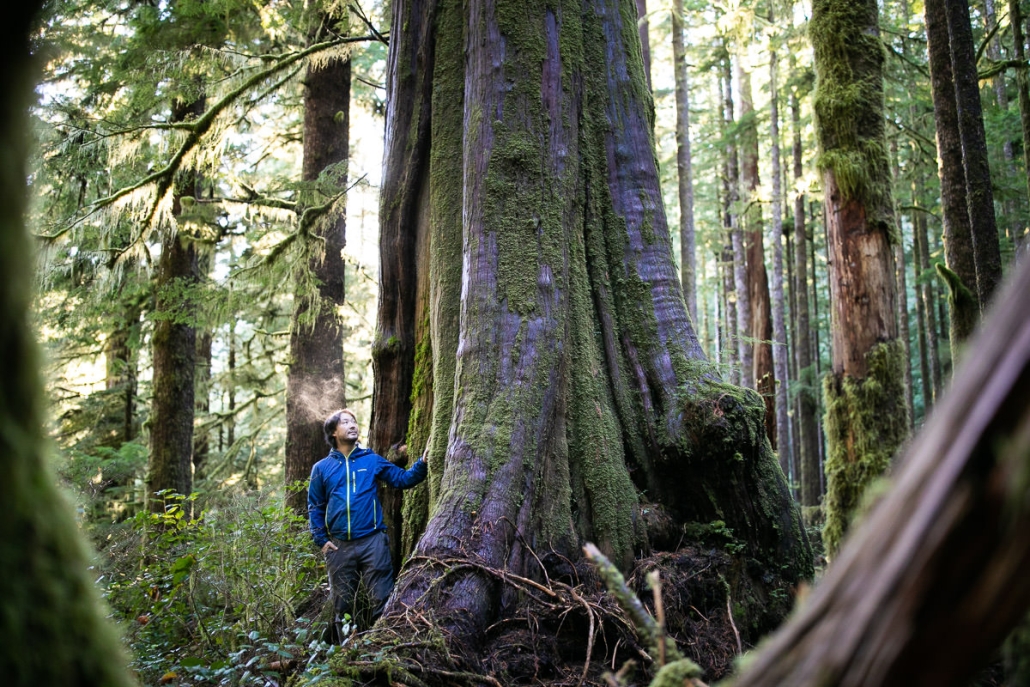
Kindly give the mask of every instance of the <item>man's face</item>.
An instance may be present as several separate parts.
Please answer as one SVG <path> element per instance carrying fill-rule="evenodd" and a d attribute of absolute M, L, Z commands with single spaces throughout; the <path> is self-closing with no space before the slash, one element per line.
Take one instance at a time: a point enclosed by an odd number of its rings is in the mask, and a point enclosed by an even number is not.
<path fill-rule="evenodd" d="M 338 446 L 346 444 L 351 445 L 357 441 L 358 435 L 358 426 L 356 421 L 348 414 L 342 414 L 333 434 Z"/>

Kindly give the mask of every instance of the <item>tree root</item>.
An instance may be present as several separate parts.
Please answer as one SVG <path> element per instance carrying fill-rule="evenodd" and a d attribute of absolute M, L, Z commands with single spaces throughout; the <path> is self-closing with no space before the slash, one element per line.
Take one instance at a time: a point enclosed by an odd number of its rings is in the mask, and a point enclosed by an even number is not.
<path fill-rule="evenodd" d="M 674 553 L 662 553 L 638 562 L 635 573 L 625 580 L 612 565 L 600 570 L 583 558 L 577 565 L 561 557 L 544 556 L 536 580 L 466 558 L 418 556 L 408 560 L 408 575 L 422 575 L 422 596 L 412 605 L 393 604 L 372 630 L 353 636 L 334 661 L 334 670 L 357 684 L 409 685 L 415 687 L 444 685 L 483 686 L 545 684 L 561 687 L 614 687 L 651 682 L 652 687 L 669 684 L 700 686 L 701 665 L 708 679 L 724 678 L 742 648 L 757 641 L 756 629 L 764 611 L 741 571 L 747 560 L 709 546 L 686 547 Z M 439 595 L 447 593 L 456 576 L 471 573 L 496 579 L 505 591 L 496 594 L 515 600 L 469 642 L 449 624 L 449 619 L 435 615 Z M 651 577 L 650 587 L 644 586 L 644 577 Z M 644 574 L 656 570 L 660 576 Z"/>

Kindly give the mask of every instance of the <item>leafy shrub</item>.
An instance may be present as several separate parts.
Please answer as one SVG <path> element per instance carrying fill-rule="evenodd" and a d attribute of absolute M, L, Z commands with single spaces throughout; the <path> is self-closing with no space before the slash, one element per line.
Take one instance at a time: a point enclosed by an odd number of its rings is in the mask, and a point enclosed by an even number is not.
<path fill-rule="evenodd" d="M 255 492 L 227 496 L 225 502 L 209 507 L 196 517 L 190 517 L 196 498 L 162 492 L 165 507 L 162 513 L 141 512 L 108 537 L 100 564 L 105 570 L 99 581 L 115 614 L 123 620 L 136 671 L 144 683 L 209 684 L 227 685 L 266 684 L 267 673 L 281 675 L 307 669 L 309 681 L 317 681 L 330 649 L 320 638 L 325 619 L 318 616 L 330 613 L 321 584 L 324 574 L 303 519 L 285 508 L 281 498 Z"/>

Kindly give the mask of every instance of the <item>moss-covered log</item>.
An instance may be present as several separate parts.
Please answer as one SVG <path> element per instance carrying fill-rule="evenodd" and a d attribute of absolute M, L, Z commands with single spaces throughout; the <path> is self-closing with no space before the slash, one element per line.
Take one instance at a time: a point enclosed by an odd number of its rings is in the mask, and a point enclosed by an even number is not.
<path fill-rule="evenodd" d="M 30 324 L 29 305 L 32 293 L 31 273 L 32 257 L 23 218 L 25 208 L 26 142 L 30 140 L 26 107 L 32 87 L 28 40 L 30 23 L 40 3 L 24 2 L 7 8 L 0 38 L 0 92 L 6 94 L 0 106 L 0 294 L 0 357 L 10 364 L 0 379 L 0 500 L 4 510 L 0 522 L 0 673 L 6 686 L 25 687 L 39 685 L 126 686 L 131 685 L 120 643 L 113 627 L 107 621 L 87 569 L 87 553 L 69 506 L 55 487 L 55 478 L 45 466 L 46 445 L 41 387 L 38 372 L 41 367 Z"/>
<path fill-rule="evenodd" d="M 767 593 L 787 588 L 811 573 L 811 554 L 796 510 L 764 433 L 764 407 L 758 394 L 723 384 L 701 350 L 686 314 L 661 198 L 651 131 L 652 105 L 643 75 L 634 4 L 628 0 L 515 1 L 398 0 L 395 4 L 390 63 L 391 106 L 404 109 L 389 114 L 383 208 L 405 213 L 403 221 L 384 214 L 383 241 L 400 231 L 402 256 L 384 254 L 384 260 L 416 267 L 406 278 L 417 287 L 406 316 L 399 305 L 382 316 L 381 330 L 411 332 L 407 349 L 410 394 L 391 407 L 404 418 L 410 453 L 428 442 L 432 453 L 429 504 L 410 504 L 411 517 L 428 518 L 425 530 L 405 532 L 422 564 L 402 573 L 384 623 L 414 609 L 432 616 L 455 645 L 476 648 L 489 625 L 517 605 L 520 594 L 477 565 L 538 579 L 565 558 L 577 559 L 581 542 L 590 541 L 625 570 L 642 549 L 676 546 L 687 524 L 722 522 L 746 566 L 769 573 Z M 424 564 L 428 560 L 471 560 L 477 564 L 460 567 Z"/>

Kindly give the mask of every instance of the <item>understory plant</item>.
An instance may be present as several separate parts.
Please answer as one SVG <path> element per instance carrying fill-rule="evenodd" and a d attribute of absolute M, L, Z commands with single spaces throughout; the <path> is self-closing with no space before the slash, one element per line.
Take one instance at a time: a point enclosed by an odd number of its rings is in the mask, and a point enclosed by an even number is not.
<path fill-rule="evenodd" d="M 133 655 L 133 665 L 142 683 L 234 685 L 282 683 L 284 677 L 303 671 L 310 682 L 318 682 L 332 649 L 321 640 L 328 608 L 321 560 L 311 543 L 303 519 L 284 506 L 282 497 L 256 491 L 226 496 L 195 514 L 196 498 L 161 492 L 164 505 L 162 513 L 141 512 L 110 532 L 101 549 L 99 582 L 116 617 L 123 623 L 126 641 Z"/>

